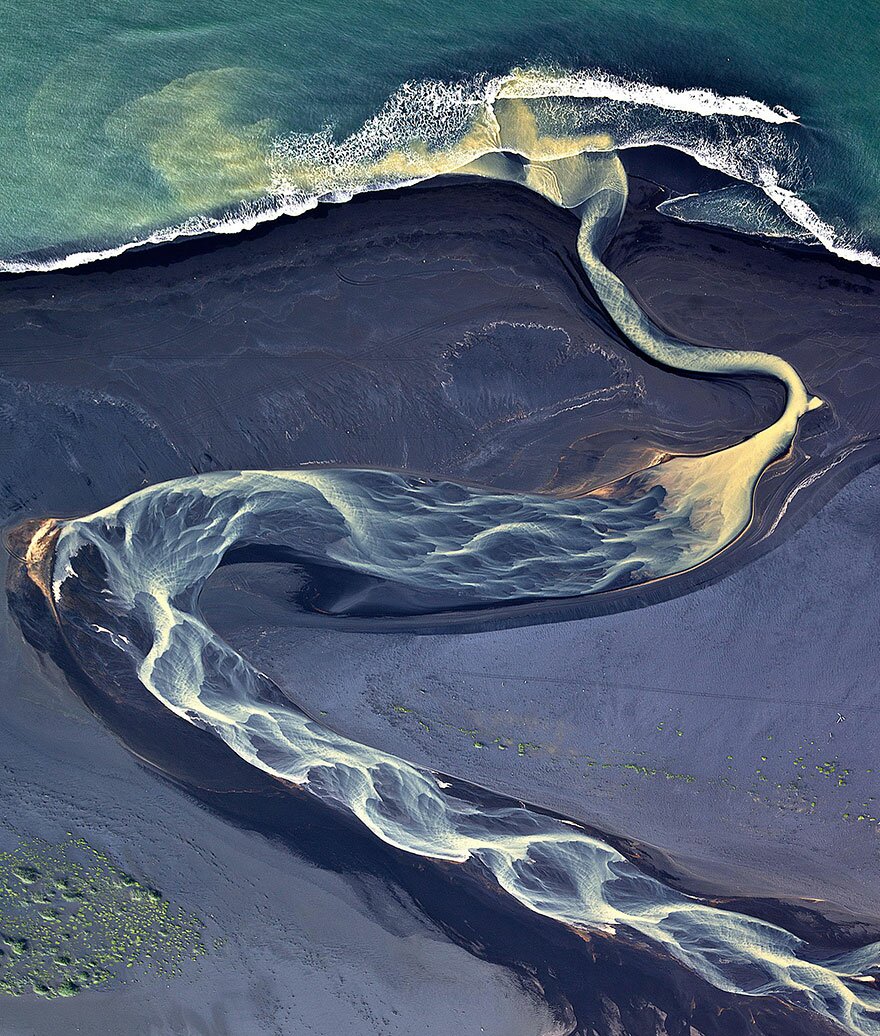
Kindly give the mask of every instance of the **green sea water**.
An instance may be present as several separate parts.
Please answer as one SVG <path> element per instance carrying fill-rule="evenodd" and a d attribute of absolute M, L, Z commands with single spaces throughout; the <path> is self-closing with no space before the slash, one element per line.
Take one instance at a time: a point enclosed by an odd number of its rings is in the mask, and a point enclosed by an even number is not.
<path fill-rule="evenodd" d="M 548 83 L 565 71 L 608 73 L 636 86 L 613 104 L 578 101 L 579 132 L 610 128 L 617 144 L 668 142 L 752 181 L 768 177 L 791 199 L 787 214 L 846 257 L 871 261 L 880 248 L 880 96 L 875 86 L 880 44 L 880 5 L 832 2 L 650 0 L 637 4 L 612 0 L 395 2 L 260 1 L 244 5 L 219 0 L 41 3 L 1 0 L 4 35 L 0 126 L 0 258 L 20 260 L 13 268 L 62 259 L 78 249 L 94 253 L 164 232 L 228 229 L 330 196 L 336 200 L 376 185 L 376 165 L 387 152 L 443 152 L 465 134 L 490 76 L 501 76 L 513 68 L 541 69 Z M 800 120 L 773 127 L 759 119 L 687 110 L 689 102 L 657 105 L 639 84 L 740 96 L 794 112 Z"/>

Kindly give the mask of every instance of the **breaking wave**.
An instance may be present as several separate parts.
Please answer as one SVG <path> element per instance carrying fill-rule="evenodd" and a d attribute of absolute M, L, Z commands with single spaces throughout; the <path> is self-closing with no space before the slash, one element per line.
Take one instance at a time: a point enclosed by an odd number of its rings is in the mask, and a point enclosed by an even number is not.
<path fill-rule="evenodd" d="M 707 89 L 675 89 L 624 79 L 601 72 L 519 68 L 501 77 L 480 76 L 458 84 L 428 81 L 406 83 L 354 134 L 339 141 L 329 127 L 317 134 L 291 133 L 275 138 L 265 154 L 254 155 L 254 163 L 265 167 L 265 181 L 255 194 L 253 183 L 243 184 L 234 204 L 219 194 L 214 208 L 101 247 L 85 245 L 62 254 L 29 255 L 0 259 L 0 271 L 14 273 L 57 270 L 115 257 L 135 248 L 209 234 L 236 234 L 282 216 L 296 216 L 323 203 L 339 203 L 365 192 L 400 188 L 455 171 L 468 162 L 499 149 L 486 131 L 506 104 L 516 101 L 528 107 L 539 121 L 544 140 L 565 147 L 565 140 L 581 139 L 583 150 L 606 151 L 661 145 L 678 150 L 705 166 L 754 188 L 760 195 L 748 216 L 737 221 L 736 230 L 779 237 L 774 227 L 779 220 L 796 228 L 793 236 L 815 242 L 844 259 L 877 266 L 880 259 L 845 228 L 837 227 L 817 213 L 799 194 L 810 177 L 798 153 L 798 117 L 787 109 L 742 96 L 724 96 Z M 162 155 L 180 145 L 170 138 L 147 142 L 152 155 Z M 169 135 L 189 116 L 182 110 L 179 118 L 167 118 Z M 691 220 L 699 220 L 698 205 L 689 204 Z M 709 211 L 718 210 L 712 197 L 705 202 Z"/>

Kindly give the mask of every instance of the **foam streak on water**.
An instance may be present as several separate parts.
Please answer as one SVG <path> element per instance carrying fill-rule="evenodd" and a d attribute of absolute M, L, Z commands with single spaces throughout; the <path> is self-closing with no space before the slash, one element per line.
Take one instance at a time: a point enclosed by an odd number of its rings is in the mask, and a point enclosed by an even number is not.
<path fill-rule="evenodd" d="M 708 457 L 679 458 L 577 500 L 499 492 L 386 472 L 328 469 L 203 474 L 146 489 L 90 517 L 62 523 L 55 550 L 51 591 L 60 617 L 129 663 L 146 689 L 177 716 L 214 734 L 251 764 L 351 813 L 383 841 L 410 854 L 483 867 L 504 891 L 530 910 L 580 930 L 612 934 L 622 928 L 638 933 L 717 988 L 746 995 L 779 997 L 863 1036 L 880 1035 L 879 1000 L 869 971 L 880 965 L 880 943 L 824 959 L 784 928 L 687 897 L 641 872 L 612 847 L 572 824 L 517 803 L 482 808 L 456 794 L 454 785 L 397 757 L 349 740 L 308 717 L 207 626 L 198 609 L 199 592 L 226 552 L 237 543 L 288 545 L 305 561 L 320 561 L 475 603 L 501 604 L 523 596 L 558 597 L 594 593 L 622 581 L 637 582 L 682 570 L 722 550 L 749 522 L 753 486 L 767 465 L 789 446 L 810 400 L 795 370 L 774 355 L 697 348 L 663 334 L 642 314 L 624 286 L 600 261 L 601 246 L 615 228 L 625 196 L 625 179 L 615 154 L 560 154 L 557 144 L 541 137 L 531 109 L 518 103 L 499 109 L 496 124 L 487 128 L 502 156 L 470 163 L 465 172 L 519 181 L 582 214 L 580 251 L 586 273 L 612 317 L 637 348 L 670 366 L 694 372 L 763 373 L 782 380 L 788 398 L 779 420 L 747 441 Z M 89 611 L 78 615 L 76 605 L 81 579 L 89 588 Z"/>
<path fill-rule="evenodd" d="M 680 150 L 701 164 L 756 187 L 781 215 L 808 238 L 847 260 L 880 266 L 880 258 L 811 208 L 798 192 L 810 178 L 799 156 L 797 143 L 798 117 L 787 109 L 742 96 L 721 96 L 708 89 L 675 89 L 622 79 L 603 72 L 532 68 L 453 84 L 430 81 L 405 83 L 361 129 L 339 142 L 329 130 L 316 134 L 291 133 L 277 138 L 268 154 L 253 154 L 251 166 L 266 168 L 265 183 L 258 187 L 250 180 L 230 192 L 228 170 L 216 171 L 220 187 L 209 212 L 210 177 L 200 165 L 198 212 L 190 208 L 188 217 L 100 247 L 85 247 L 55 255 L 0 258 L 0 272 L 51 271 L 111 258 L 135 248 L 206 234 L 234 234 L 285 215 L 298 215 L 322 203 L 342 203 L 361 193 L 408 186 L 453 171 L 468 162 L 498 151 L 499 143 L 487 131 L 508 101 L 528 106 L 540 120 L 545 141 L 581 139 L 585 149 L 601 146 L 606 150 L 661 145 Z M 161 155 L 180 150 L 176 135 L 193 115 L 183 108 L 174 119 L 166 112 L 167 136 L 142 142 L 158 164 L 154 173 L 159 180 L 175 174 L 161 166 Z M 740 221 L 740 229 L 762 234 L 761 204 L 756 205 L 753 219 Z M 185 191 L 194 185 L 172 181 L 168 187 Z M 698 219 L 699 204 L 691 203 L 691 218 Z"/>

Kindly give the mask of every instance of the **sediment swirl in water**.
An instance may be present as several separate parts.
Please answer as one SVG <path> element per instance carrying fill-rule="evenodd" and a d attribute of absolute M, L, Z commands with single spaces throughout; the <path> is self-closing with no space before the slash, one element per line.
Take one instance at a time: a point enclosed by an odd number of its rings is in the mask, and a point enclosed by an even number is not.
<path fill-rule="evenodd" d="M 545 158 L 566 153 L 574 138 L 594 150 L 659 145 L 674 148 L 754 189 L 737 202 L 749 211 L 735 222 L 740 231 L 774 235 L 778 224 L 848 260 L 880 266 L 880 259 L 843 228 L 835 227 L 797 194 L 807 177 L 795 138 L 785 131 L 799 122 L 794 112 L 743 96 L 723 96 L 706 89 L 677 89 L 622 79 L 597 70 L 566 71 L 558 68 L 514 69 L 504 76 L 479 76 L 455 84 L 430 80 L 403 84 L 359 130 L 339 141 L 327 130 L 317 133 L 289 133 L 265 143 L 255 127 L 228 129 L 223 120 L 234 100 L 235 69 L 220 68 L 187 75 L 125 106 L 107 122 L 108 133 L 136 146 L 172 199 L 168 224 L 154 227 L 143 213 L 131 213 L 131 227 L 144 228 L 119 242 L 83 246 L 61 254 L 0 257 L 0 272 L 27 272 L 72 267 L 112 257 L 139 246 L 210 233 L 234 234 L 283 215 L 297 215 L 321 203 L 344 202 L 363 192 L 403 187 L 456 170 L 481 156 L 520 150 L 510 132 L 512 109 L 527 111 L 541 122 Z M 689 219 L 717 221 L 718 199 L 711 194 L 688 201 Z M 506 140 L 499 139 L 498 125 L 507 121 Z"/>

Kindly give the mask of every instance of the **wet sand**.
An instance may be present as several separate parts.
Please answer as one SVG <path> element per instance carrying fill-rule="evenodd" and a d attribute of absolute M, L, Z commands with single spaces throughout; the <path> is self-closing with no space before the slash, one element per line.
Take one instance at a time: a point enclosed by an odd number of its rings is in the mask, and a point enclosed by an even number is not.
<path fill-rule="evenodd" d="M 715 895 L 775 896 L 793 900 L 821 899 L 820 910 L 878 921 L 880 910 L 877 882 L 880 772 L 876 764 L 875 649 L 865 631 L 880 621 L 880 596 L 876 584 L 876 523 L 880 508 L 880 477 L 876 468 L 857 477 L 782 546 L 709 588 L 655 606 L 587 620 L 465 635 L 377 635 L 301 626 L 301 613 L 290 604 L 290 566 L 241 564 L 220 568 L 201 597 L 209 624 L 312 714 L 340 732 L 423 765 L 462 776 L 660 850 L 661 865 L 687 888 Z"/>
<path fill-rule="evenodd" d="M 22 481 L 51 482 L 59 466 L 88 471 L 90 442 L 113 427 L 116 478 L 83 474 L 47 505 L 49 514 L 86 513 L 146 484 L 197 471 L 329 463 L 396 468 L 518 490 L 577 493 L 675 451 L 705 452 L 739 440 L 772 420 L 782 406 L 779 385 L 761 378 L 697 378 L 668 372 L 646 361 L 624 343 L 590 293 L 575 253 L 576 219 L 517 188 L 480 183 L 373 195 L 227 241 L 209 240 L 156 249 L 84 270 L 6 280 L 11 287 L 0 301 L 1 378 L 8 433 L 37 428 L 35 450 L 4 458 L 13 475 L 5 491 L 4 510 L 14 517 L 37 513 Z M 877 457 L 878 408 L 873 344 L 878 276 L 827 258 L 677 224 L 652 212 L 660 193 L 636 181 L 628 216 L 607 258 L 659 324 L 697 343 L 767 348 L 790 360 L 827 406 L 804 417 L 793 452 L 772 466 L 758 485 L 755 522 L 732 548 L 689 574 L 568 603 L 553 602 L 435 618 L 433 624 L 488 628 L 633 608 L 705 585 L 762 553 L 792 530 L 841 484 Z"/>

